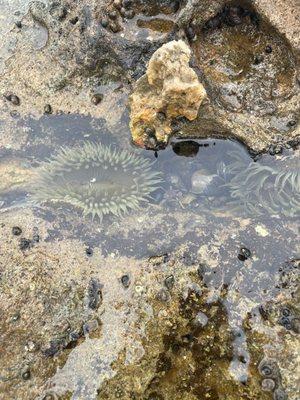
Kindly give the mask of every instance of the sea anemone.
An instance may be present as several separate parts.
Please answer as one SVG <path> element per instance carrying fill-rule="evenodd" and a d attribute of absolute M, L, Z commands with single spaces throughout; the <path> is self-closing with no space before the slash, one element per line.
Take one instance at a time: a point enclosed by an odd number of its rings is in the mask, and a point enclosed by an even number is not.
<path fill-rule="evenodd" d="M 45 162 L 41 163 L 39 170 L 38 177 L 34 183 L 32 193 L 32 198 L 36 203 L 45 202 L 60 202 L 67 203 L 82 210 L 84 216 L 89 215 L 93 218 L 98 217 L 101 221 L 104 215 L 111 214 L 119 217 L 134 209 L 138 209 L 142 202 L 149 200 L 151 193 L 158 188 L 158 184 L 162 181 L 160 173 L 152 169 L 153 162 L 149 159 L 138 156 L 125 150 L 121 150 L 108 146 L 87 142 L 80 146 L 72 148 L 61 148 L 57 154 Z"/>
<path fill-rule="evenodd" d="M 287 216 L 296 216 L 300 214 L 300 166 L 297 154 L 273 161 L 271 165 L 253 161 L 247 162 L 243 159 L 238 152 L 232 152 L 231 155 L 235 161 L 227 168 L 233 176 L 225 186 L 228 188 L 232 199 L 232 205 L 236 205 L 237 209 L 243 208 L 252 214 L 262 214 L 266 211 L 271 214 L 283 214 Z"/>

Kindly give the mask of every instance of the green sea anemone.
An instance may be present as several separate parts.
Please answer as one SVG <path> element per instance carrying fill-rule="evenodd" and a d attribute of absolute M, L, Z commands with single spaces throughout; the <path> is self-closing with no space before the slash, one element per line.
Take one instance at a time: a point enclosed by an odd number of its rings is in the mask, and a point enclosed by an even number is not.
<path fill-rule="evenodd" d="M 236 207 L 237 210 L 245 210 L 252 215 L 258 214 L 262 214 L 266 211 L 271 214 L 283 214 L 287 216 L 296 216 L 300 214 L 300 166 L 299 157 L 296 153 L 292 156 L 282 158 L 277 160 L 275 159 L 271 165 L 254 161 L 246 162 L 242 158 L 238 152 L 233 152 L 229 155 L 234 158 L 234 162 L 228 166 L 228 170 L 233 176 L 225 186 L 228 188 L 232 199 L 231 205 Z"/>
<path fill-rule="evenodd" d="M 150 194 L 157 189 L 159 184 L 162 180 L 159 172 L 152 170 L 153 162 L 149 159 L 138 156 L 125 150 L 121 150 L 108 146 L 87 142 L 80 146 L 72 148 L 63 148 L 49 160 L 41 164 L 37 178 L 33 185 L 32 198 L 36 203 L 47 202 L 61 202 L 70 204 L 75 207 L 82 210 L 84 216 L 88 215 L 102 219 L 104 215 L 111 214 L 119 217 L 134 209 L 138 209 L 142 202 L 149 200 Z"/>

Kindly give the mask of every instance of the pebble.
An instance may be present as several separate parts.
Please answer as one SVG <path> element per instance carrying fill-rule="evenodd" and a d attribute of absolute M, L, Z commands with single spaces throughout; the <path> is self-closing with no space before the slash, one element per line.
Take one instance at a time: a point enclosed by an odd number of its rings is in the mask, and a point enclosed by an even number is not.
<path fill-rule="evenodd" d="M 21 238 L 20 240 L 19 247 L 21 250 L 25 250 L 30 248 L 31 244 L 31 241 L 30 240 L 25 238 Z"/>
<path fill-rule="evenodd" d="M 94 94 L 91 98 L 91 100 L 94 105 L 98 105 L 103 99 L 103 94 Z"/>
<path fill-rule="evenodd" d="M 109 22 L 107 18 L 102 18 L 100 22 L 103 28 L 107 28 L 109 24 Z"/>
<path fill-rule="evenodd" d="M 13 322 L 14 322 L 18 321 L 20 318 L 20 312 L 15 313 L 12 317 L 11 320 Z"/>
<path fill-rule="evenodd" d="M 171 290 L 173 288 L 175 281 L 175 279 L 173 275 L 168 276 L 165 280 L 164 283 L 167 289 Z"/>
<path fill-rule="evenodd" d="M 12 234 L 16 236 L 17 236 L 21 235 L 22 231 L 22 229 L 20 227 L 16 226 L 15 225 L 12 229 Z"/>
<path fill-rule="evenodd" d="M 21 376 L 23 380 L 29 380 L 31 376 L 30 370 L 28 366 L 24 368 L 21 373 Z"/>
<path fill-rule="evenodd" d="M 85 250 L 87 256 L 89 256 L 89 257 L 93 255 L 93 249 L 91 247 L 87 247 Z"/>
<path fill-rule="evenodd" d="M 193 40 L 196 38 L 196 34 L 194 28 L 192 26 L 188 26 L 185 32 L 188 39 L 192 41 Z"/>
<path fill-rule="evenodd" d="M 262 55 L 258 55 L 256 56 L 255 56 L 254 60 L 254 64 L 257 65 L 263 62 L 264 61 L 264 57 Z"/>
<path fill-rule="evenodd" d="M 130 283 L 130 279 L 129 275 L 123 275 L 121 278 L 121 282 L 123 286 L 123 287 L 127 289 L 130 285 L 131 281 Z"/>
<path fill-rule="evenodd" d="M 46 104 L 44 107 L 44 113 L 47 114 L 52 114 L 52 108 L 50 104 Z"/>
<path fill-rule="evenodd" d="M 12 103 L 12 104 L 17 106 L 20 105 L 20 101 L 19 97 L 14 94 L 10 94 L 4 97 L 6 98 L 6 99 Z"/>
<path fill-rule="evenodd" d="M 292 127 L 296 125 L 296 121 L 294 120 L 290 120 L 287 124 L 287 126 Z"/>
<path fill-rule="evenodd" d="M 239 252 L 238 257 L 238 258 L 240 261 L 244 261 L 250 258 L 251 256 L 251 251 L 248 249 L 244 247 L 242 247 Z"/>
<path fill-rule="evenodd" d="M 100 282 L 96 279 L 92 278 L 90 281 L 88 289 L 88 305 L 91 309 L 95 310 L 99 307 L 102 302 L 102 297 L 101 286 Z"/>
<path fill-rule="evenodd" d="M 265 49 L 265 53 L 269 54 L 273 52 L 271 51 L 273 51 L 271 46 L 269 45 L 267 45 Z"/>

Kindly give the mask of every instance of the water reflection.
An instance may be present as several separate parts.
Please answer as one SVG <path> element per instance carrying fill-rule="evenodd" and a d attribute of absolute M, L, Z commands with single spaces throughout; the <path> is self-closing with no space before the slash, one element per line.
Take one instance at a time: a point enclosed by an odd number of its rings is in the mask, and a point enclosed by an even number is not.
<path fill-rule="evenodd" d="M 47 229 L 38 242 L 30 238 L 30 245 L 22 252 L 35 251 L 42 244 L 46 249 L 74 241 L 83 245 L 76 250 L 95 263 L 92 270 L 103 287 L 103 304 L 95 314 L 87 313 L 90 319 L 100 318 L 103 325 L 99 338 L 91 339 L 87 330 L 82 335 L 87 338 L 72 351 L 68 360 L 54 378 L 57 394 L 73 391 L 73 400 L 83 395 L 93 399 L 102 384 L 117 375 L 111 365 L 126 346 L 126 364 L 141 360 L 146 351 L 136 336 L 147 338 L 146 330 L 139 331 L 140 321 L 135 313 L 137 304 L 142 307 L 142 312 L 151 322 L 155 305 L 148 293 L 166 279 L 159 293 L 159 310 L 166 320 L 173 311 L 169 303 L 177 301 L 185 311 L 177 310 L 176 332 L 169 333 L 178 347 L 178 340 L 183 352 L 190 348 L 194 358 L 196 372 L 190 380 L 192 388 L 202 396 L 206 389 L 202 384 L 202 378 L 208 382 L 209 372 L 222 362 L 236 382 L 242 386 L 250 385 L 251 353 L 245 321 L 251 319 L 252 326 L 257 327 L 261 322 L 258 316 L 259 307 L 295 292 L 298 271 L 286 260 L 296 260 L 297 233 L 291 216 L 296 215 L 299 199 L 299 170 L 295 153 L 289 152 L 273 157 L 263 156 L 255 162 L 241 144 L 229 140 L 183 141 L 174 140 L 166 150 L 158 152 L 158 157 L 153 153 L 130 147 L 128 132 L 109 132 L 100 120 L 96 121 L 85 117 L 60 115 L 18 122 L 30 131 L 25 149 L 8 151 L 1 154 L 0 167 L 3 172 L 0 195 L 1 215 L 11 219 L 19 215 L 21 224 L 23 212 L 31 210 L 36 220 L 46 222 Z M 141 169 L 137 182 L 148 179 L 143 174 L 159 173 L 161 181 L 140 210 L 132 210 L 125 216 L 106 214 L 101 222 L 83 214 L 80 208 L 62 198 L 57 202 L 37 202 L 32 206 L 29 194 L 42 165 L 53 165 L 53 160 L 59 161 L 64 154 L 61 149 L 66 147 L 74 159 L 80 158 L 87 143 L 102 144 L 107 148 L 112 145 L 120 151 L 130 152 L 134 160 L 144 160 L 146 170 Z M 52 184 L 72 184 L 77 193 L 88 194 L 96 174 L 104 171 L 104 163 L 95 157 L 92 174 L 85 163 L 75 164 L 79 167 L 60 175 L 45 176 L 39 192 L 48 191 Z M 221 339 L 226 358 L 215 352 L 215 345 L 226 326 L 226 339 Z M 202 368 L 203 348 L 208 336 L 211 342 L 204 369 Z M 83 267 L 75 261 L 71 268 L 77 268 L 76 277 L 81 276 Z M 123 276 L 128 276 L 130 283 L 120 291 Z M 183 357 L 176 353 L 171 360 L 179 365 Z M 197 316 L 201 327 L 188 329 Z M 245 258 L 238 257 L 242 248 L 250 250 Z M 148 277 L 158 273 L 162 275 L 155 282 Z M 176 291 L 181 284 L 183 289 L 176 300 Z M 88 366 L 81 366 L 83 357 L 88 360 Z M 222 310 L 222 318 L 217 316 L 215 309 Z M 106 188 L 111 188 L 111 181 L 106 178 Z M 113 184 L 119 179 L 119 175 L 113 175 Z M 118 187 L 129 183 L 124 178 Z M 172 280 L 173 285 L 170 289 L 166 283 Z M 121 308 L 113 308 L 120 300 Z M 210 392 L 217 393 L 218 385 Z M 13 166 L 13 175 L 7 165 Z M 9 213 L 12 206 L 14 217 Z M 181 311 L 186 319 L 182 322 Z M 220 332 L 215 329 L 220 323 Z M 168 358 L 171 350 L 166 350 Z"/>

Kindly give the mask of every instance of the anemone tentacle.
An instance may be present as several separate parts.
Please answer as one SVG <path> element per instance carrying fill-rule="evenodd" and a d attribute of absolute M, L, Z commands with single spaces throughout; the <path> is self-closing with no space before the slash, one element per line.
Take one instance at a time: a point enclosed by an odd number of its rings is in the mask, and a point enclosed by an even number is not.
<path fill-rule="evenodd" d="M 52 202 L 64 202 L 82 210 L 84 216 L 89 215 L 96 217 L 101 221 L 105 215 L 112 214 L 119 217 L 126 214 L 131 210 L 138 209 L 142 203 L 148 200 L 151 193 L 158 188 L 162 181 L 161 173 L 153 170 L 154 162 L 123 149 L 87 142 L 80 146 L 72 148 L 62 147 L 57 154 L 48 160 L 40 164 L 38 178 L 34 183 L 31 195 L 32 199 L 35 203 Z"/>

